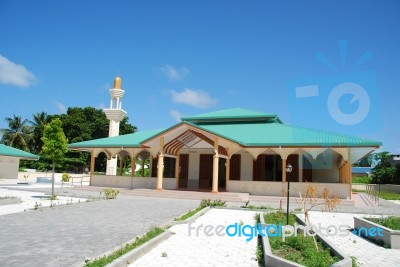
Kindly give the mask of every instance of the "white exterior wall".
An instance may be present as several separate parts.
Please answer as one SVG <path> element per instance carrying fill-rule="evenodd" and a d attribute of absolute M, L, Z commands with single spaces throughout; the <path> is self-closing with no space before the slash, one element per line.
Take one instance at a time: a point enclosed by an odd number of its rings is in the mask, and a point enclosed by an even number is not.
<path fill-rule="evenodd" d="M 191 189 L 198 188 L 199 178 L 199 173 L 200 157 L 200 153 L 193 151 L 188 151 L 184 153 L 188 153 L 189 157 L 188 183 L 187 188 Z"/>
<path fill-rule="evenodd" d="M 247 152 L 242 150 L 239 154 L 241 155 L 241 178 L 240 176 L 241 181 L 252 181 L 253 177 L 253 158 L 251 154 Z"/>
<path fill-rule="evenodd" d="M 286 192 L 287 187 L 287 183 L 278 182 L 256 181 L 230 181 L 229 188 L 230 192 L 249 193 L 255 195 L 278 196 L 282 196 L 283 198 L 283 193 Z M 328 183 L 311 183 L 317 187 L 317 193 L 321 194 L 325 187 L 328 188 L 331 195 L 335 192 L 338 196 L 338 198 L 346 199 L 350 199 L 350 184 Z M 308 185 L 307 183 L 290 182 L 290 196 L 299 197 L 299 192 L 305 192 Z"/>
<path fill-rule="evenodd" d="M 94 175 L 91 179 L 91 185 L 94 186 L 106 187 L 127 188 L 131 188 L 136 189 L 134 188 L 155 189 L 157 182 L 157 177 L 135 177 L 125 176 L 103 175 Z M 175 189 L 175 178 L 163 178 L 163 189 Z"/>
<path fill-rule="evenodd" d="M 18 177 L 19 162 L 19 158 L 13 157 L 4 156 L 0 156 L 0 179 L 17 179 Z"/>
<path fill-rule="evenodd" d="M 339 183 L 339 170 L 337 164 L 339 158 L 339 154 L 335 153 L 332 153 L 330 157 L 328 157 L 329 161 L 325 163 L 322 161 L 321 157 L 317 157 L 317 159 L 312 161 L 313 167 L 313 176 L 312 178 L 313 182 L 324 183 Z M 317 167 L 320 166 L 322 167 Z"/>

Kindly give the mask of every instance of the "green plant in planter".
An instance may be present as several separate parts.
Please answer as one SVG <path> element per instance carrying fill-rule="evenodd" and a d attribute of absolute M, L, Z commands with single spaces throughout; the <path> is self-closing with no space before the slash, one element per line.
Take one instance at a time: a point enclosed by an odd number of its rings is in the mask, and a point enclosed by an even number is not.
<path fill-rule="evenodd" d="M 71 177 L 69 174 L 65 173 L 63 173 L 62 176 L 62 181 L 65 182 L 69 182 Z"/>
<path fill-rule="evenodd" d="M 103 189 L 104 194 L 106 199 L 116 199 L 116 198 L 119 193 L 119 191 L 111 188 L 105 188 L 107 189 Z"/>

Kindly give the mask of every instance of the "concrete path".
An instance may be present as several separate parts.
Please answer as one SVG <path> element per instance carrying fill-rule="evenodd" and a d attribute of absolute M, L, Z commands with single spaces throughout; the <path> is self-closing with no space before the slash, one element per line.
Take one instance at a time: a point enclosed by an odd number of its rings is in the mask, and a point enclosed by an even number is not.
<path fill-rule="evenodd" d="M 226 226 L 237 223 L 238 224 L 254 226 L 255 220 L 253 219 L 255 212 L 251 211 L 216 209 L 211 210 L 191 224 L 192 229 L 189 237 L 189 224 L 183 224 L 174 226 L 170 229 L 175 234 L 129 266 L 134 267 L 175 266 L 173 267 L 186 266 L 216 267 L 225 266 L 258 266 L 256 259 L 256 254 L 257 237 L 247 242 L 244 236 L 235 236 L 231 237 L 227 235 L 221 236 L 214 235 L 209 237 L 204 233 L 211 224 L 214 228 L 218 225 Z M 213 234 L 215 231 L 208 230 Z"/>
<path fill-rule="evenodd" d="M 92 258 L 116 247 L 146 232 L 154 226 L 161 225 L 198 206 L 199 201 L 189 200 L 181 200 L 126 196 L 121 195 L 115 200 L 106 200 L 96 201 L 52 208 L 45 208 L 0 216 L 0 266 L 75 266 L 83 261 L 87 257 Z"/>
<path fill-rule="evenodd" d="M 400 262 L 400 250 L 394 249 L 386 249 L 371 242 L 357 235 L 353 234 L 349 230 L 348 235 L 333 235 L 333 233 L 323 235 L 348 255 L 356 257 L 360 266 L 387 267 L 392 267 L 399 266 Z M 318 226 L 320 223 L 322 227 L 345 225 L 350 229 L 354 228 L 354 221 L 353 217 L 363 217 L 366 215 L 360 214 L 317 212 L 311 211 L 309 214 L 311 223 Z M 303 220 L 304 216 L 302 216 Z"/>

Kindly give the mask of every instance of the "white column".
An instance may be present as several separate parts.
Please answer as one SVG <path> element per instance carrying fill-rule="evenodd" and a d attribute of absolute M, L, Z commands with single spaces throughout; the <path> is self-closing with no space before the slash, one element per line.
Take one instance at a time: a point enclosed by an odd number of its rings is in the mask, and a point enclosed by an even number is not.
<path fill-rule="evenodd" d="M 217 153 L 213 158 L 213 175 L 212 180 L 213 178 L 212 185 L 212 192 L 214 193 L 218 193 L 218 183 L 219 161 L 219 157 Z"/>
<path fill-rule="evenodd" d="M 299 153 L 298 167 L 299 173 L 298 171 L 299 175 L 299 182 L 303 182 L 303 153 Z"/>
<path fill-rule="evenodd" d="M 216 138 L 214 142 L 214 151 L 213 164 L 213 168 L 212 187 L 212 192 L 214 193 L 218 193 L 218 180 L 219 164 L 218 145 L 218 138 Z"/>
<path fill-rule="evenodd" d="M 226 191 L 229 191 L 229 186 L 230 170 L 230 158 L 229 156 L 226 160 L 226 189 L 225 187 Z"/>
<path fill-rule="evenodd" d="M 160 138 L 159 147 L 159 151 L 157 167 L 157 185 L 156 189 L 158 190 L 162 190 L 163 188 L 163 177 L 164 159 L 163 151 L 164 143 L 164 137 L 162 137 Z"/>
<path fill-rule="evenodd" d="M 175 180 L 176 186 L 175 186 L 177 190 L 179 187 L 179 180 L 180 168 L 179 164 L 180 156 L 179 153 L 176 159 L 175 166 Z"/>
<path fill-rule="evenodd" d="M 94 153 L 94 149 L 92 149 L 91 153 L 90 174 L 90 179 L 89 184 L 90 186 L 92 182 L 92 178 L 94 174 L 95 160 Z"/>
<path fill-rule="evenodd" d="M 282 183 L 285 183 L 286 181 L 286 163 L 287 159 L 286 158 L 282 158 Z"/>
<path fill-rule="evenodd" d="M 156 189 L 158 190 L 162 190 L 163 188 L 163 173 L 164 161 L 164 157 L 162 153 L 160 153 L 158 157 L 157 170 L 157 185 Z"/>

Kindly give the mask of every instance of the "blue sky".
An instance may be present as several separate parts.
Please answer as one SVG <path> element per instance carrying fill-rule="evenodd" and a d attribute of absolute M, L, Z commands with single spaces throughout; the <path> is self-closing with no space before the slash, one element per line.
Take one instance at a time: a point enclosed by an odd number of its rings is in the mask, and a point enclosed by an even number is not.
<path fill-rule="evenodd" d="M 119 74 L 122 78 L 122 87 L 126 91 L 122 106 L 128 113 L 130 122 L 142 130 L 156 129 L 170 126 L 183 116 L 237 107 L 278 114 L 285 123 L 363 137 L 383 142 L 383 149 L 400 154 L 399 104 L 400 64 L 400 1 L 149 1 L 0 1 L 0 128 L 6 127 L 5 118 L 15 114 L 31 120 L 33 113 L 44 111 L 50 114 L 61 113 L 68 107 L 80 106 L 109 107 L 108 89 L 112 86 L 114 77 Z M 309 89 L 308 93 L 298 93 L 303 89 Z"/>

